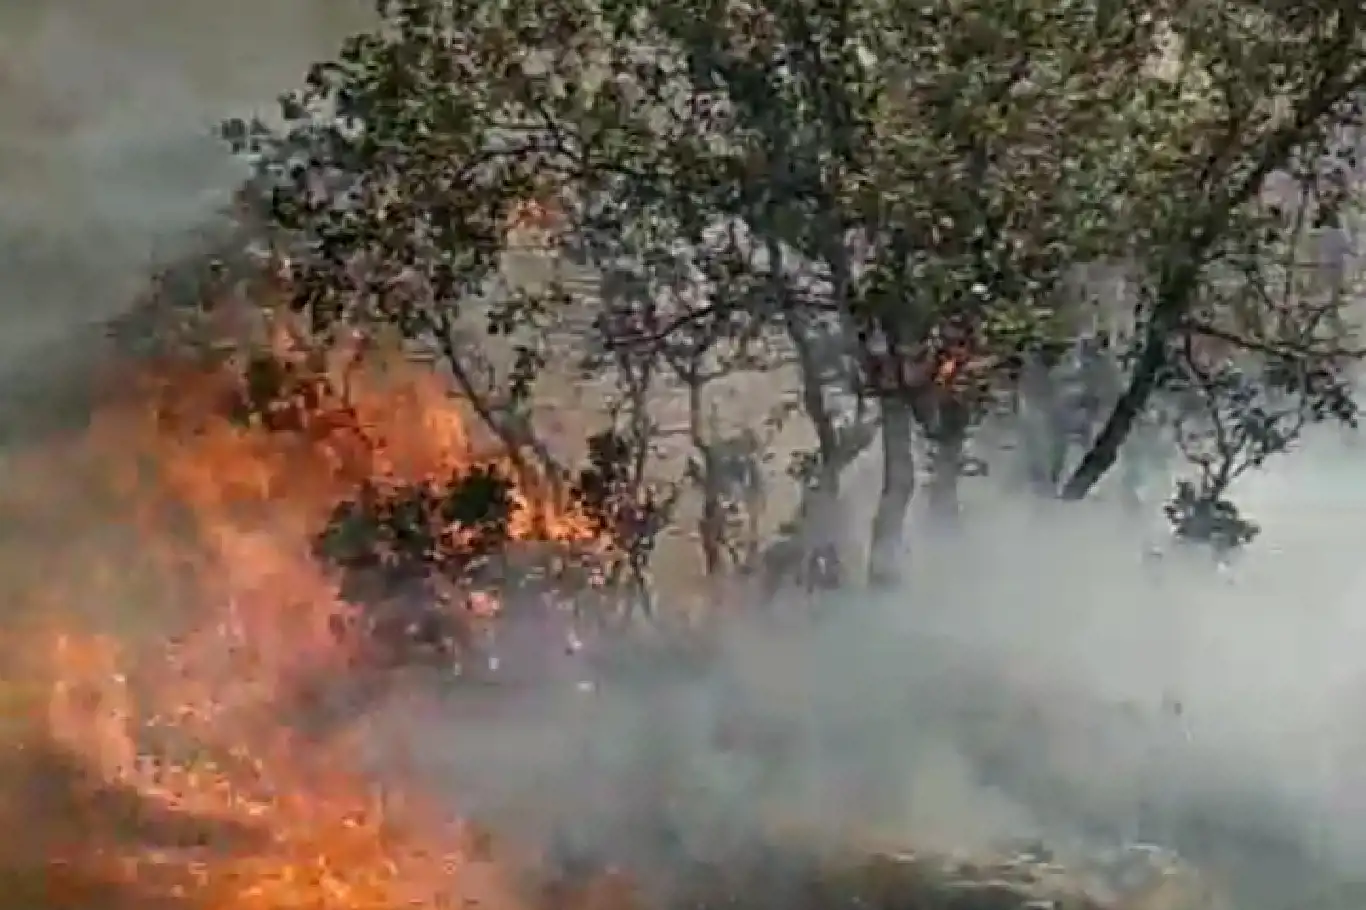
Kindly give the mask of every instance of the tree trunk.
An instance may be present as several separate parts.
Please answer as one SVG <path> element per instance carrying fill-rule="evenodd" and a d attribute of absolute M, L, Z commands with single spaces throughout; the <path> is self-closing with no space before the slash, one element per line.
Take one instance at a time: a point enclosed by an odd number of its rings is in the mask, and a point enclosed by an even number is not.
<path fill-rule="evenodd" d="M 928 502 L 931 513 L 938 522 L 956 522 L 960 512 L 959 486 L 971 413 L 967 405 L 958 398 L 948 398 L 939 406 L 936 429 L 933 440 L 934 445 L 930 486 L 928 492 Z"/>
<path fill-rule="evenodd" d="M 878 505 L 872 524 L 868 571 L 869 584 L 877 587 L 889 587 L 901 582 L 905 520 L 914 493 L 916 481 L 912 443 L 914 418 L 910 404 L 901 396 L 891 395 L 881 401 L 882 415 L 883 481 Z"/>
<path fill-rule="evenodd" d="M 718 476 L 719 471 L 710 448 L 704 448 L 702 452 L 701 484 L 703 489 L 702 509 L 698 524 L 699 540 L 703 556 L 704 569 L 707 577 L 715 577 L 722 571 L 724 560 L 724 548 L 726 532 L 726 522 Z"/>
<path fill-rule="evenodd" d="M 1180 314 L 1178 310 L 1172 315 L 1157 313 L 1146 334 L 1144 343 L 1127 387 L 1114 406 L 1104 426 L 1061 491 L 1063 500 L 1075 501 L 1083 499 L 1117 461 L 1120 451 L 1156 390 L 1167 359 L 1167 347 L 1175 319 Z"/>
<path fill-rule="evenodd" d="M 1061 498 L 1074 501 L 1084 499 L 1116 461 L 1122 447 L 1158 386 L 1166 363 L 1168 341 L 1179 328 L 1196 293 L 1209 252 L 1226 235 L 1231 213 L 1260 191 L 1267 177 L 1292 157 L 1296 146 L 1345 95 L 1355 90 L 1355 80 L 1340 81 L 1329 78 L 1303 99 L 1302 105 L 1284 120 L 1284 124 L 1261 141 L 1255 164 L 1234 189 L 1215 202 L 1193 222 L 1184 248 L 1175 251 L 1157 289 L 1156 300 L 1142 346 L 1126 389 L 1115 404 L 1104 427 L 1062 489 Z"/>
<path fill-rule="evenodd" d="M 801 400 L 817 439 L 816 475 L 804 493 L 800 518 L 801 526 L 799 536 L 802 543 L 801 572 L 806 588 L 836 587 L 842 582 L 842 522 L 840 514 L 840 477 L 849 460 L 839 430 L 827 404 L 821 366 L 818 362 L 805 326 L 796 314 L 790 312 L 785 316 L 788 333 L 797 353 L 801 377 Z"/>
<path fill-rule="evenodd" d="M 722 571 L 726 526 L 722 496 L 722 483 L 713 434 L 708 433 L 704 417 L 703 387 L 693 364 L 679 372 L 688 387 L 689 423 L 690 439 L 697 455 L 696 468 L 698 473 L 695 479 L 702 491 L 702 504 L 698 524 L 699 543 L 702 550 L 704 569 L 708 577 L 714 577 Z"/>
<path fill-rule="evenodd" d="M 802 574 L 804 585 L 808 590 L 834 590 L 844 584 L 843 520 L 839 472 L 829 465 L 822 465 L 811 502 L 814 511 L 806 517 L 806 549 Z"/>
<path fill-rule="evenodd" d="M 830 553 L 820 553 L 822 535 L 839 543 L 839 479 L 843 471 L 877 439 L 880 421 L 869 419 L 854 425 L 839 434 L 832 461 L 818 464 L 819 473 L 803 486 L 800 499 L 790 519 L 780 526 L 786 529 L 784 536 L 766 545 L 758 558 L 765 581 L 765 597 L 770 599 L 789 583 L 799 579 L 806 588 L 817 586 L 814 576 L 819 569 L 838 570 L 838 565 L 830 566 Z"/>

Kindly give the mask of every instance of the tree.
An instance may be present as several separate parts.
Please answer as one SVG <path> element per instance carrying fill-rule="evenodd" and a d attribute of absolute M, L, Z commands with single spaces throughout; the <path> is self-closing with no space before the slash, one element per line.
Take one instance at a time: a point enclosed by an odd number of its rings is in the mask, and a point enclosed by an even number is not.
<path fill-rule="evenodd" d="M 1090 448 L 1064 487 L 1064 498 L 1082 499 L 1114 463 L 1126 438 L 1170 373 L 1171 352 L 1191 336 L 1221 336 L 1248 351 L 1271 346 L 1281 358 L 1324 360 L 1324 345 L 1296 334 L 1299 320 L 1260 319 L 1262 336 L 1242 338 L 1218 331 L 1217 321 L 1233 312 L 1283 313 L 1291 303 L 1265 273 L 1279 246 L 1297 249 L 1305 221 L 1302 206 L 1264 198 L 1268 179 L 1283 171 L 1299 183 L 1301 199 L 1315 210 L 1310 219 L 1333 223 L 1348 199 L 1332 185 L 1349 186 L 1357 174 L 1357 143 L 1346 138 L 1360 128 L 1365 81 L 1366 15 L 1358 8 L 1331 3 L 1308 3 L 1296 8 L 1190 4 L 1169 20 L 1171 90 L 1185 97 L 1192 111 L 1186 131 L 1164 145 L 1170 162 L 1138 200 L 1150 209 L 1137 260 L 1140 282 L 1139 337 L 1127 385 Z M 1219 300 L 1218 282 L 1209 279 L 1221 264 L 1243 277 L 1234 294 L 1242 300 Z M 1340 296 L 1329 303 L 1335 310 L 1345 302 Z"/>
<path fill-rule="evenodd" d="M 861 397 L 874 394 L 884 450 L 884 490 L 874 527 L 872 575 L 889 573 L 914 485 L 911 438 L 916 416 L 936 436 L 943 466 L 956 475 L 963 439 L 974 417 L 971 399 L 989 400 L 994 371 L 975 371 L 958 394 L 944 395 L 942 361 L 951 348 L 970 350 L 975 362 L 1003 361 L 1058 329 L 1056 294 L 1070 262 L 1099 254 L 1120 237 L 1111 207 L 1133 135 L 1132 114 L 1109 96 L 1142 75 L 1158 48 L 1159 32 L 1136 6 L 1105 21 L 1089 15 L 984 3 L 913 10 L 873 4 L 754 8 L 617 5 L 600 40 L 610 47 L 666 49 L 587 107 L 591 117 L 552 116 L 560 134 L 612 136 L 615 155 L 592 163 L 597 172 L 626 176 L 612 184 L 614 225 L 582 225 L 628 235 L 626 220 L 648 222 L 652 231 L 677 218 L 671 239 L 710 249 L 715 280 L 702 313 L 760 335 L 775 324 L 800 368 L 803 408 L 818 438 L 807 506 L 826 527 L 844 466 L 874 437 L 861 431 Z M 826 359 L 813 355 L 813 336 L 834 337 Z M 633 99 L 611 97 L 623 83 L 636 86 Z M 666 118 L 658 116 L 669 94 L 680 100 Z M 665 124 L 622 122 L 622 111 Z M 617 249 L 615 254 L 648 261 L 643 250 Z"/>
<path fill-rule="evenodd" d="M 1307 178 L 1287 231 L 1242 260 L 1240 273 L 1224 281 L 1212 306 L 1205 291 L 1188 330 L 1176 338 L 1163 381 L 1165 393 L 1175 401 L 1171 428 L 1179 451 L 1196 470 L 1195 480 L 1182 481 L 1166 511 L 1179 538 L 1212 544 L 1217 553 L 1228 552 L 1254 540 L 1260 528 L 1242 517 L 1227 495 L 1236 479 L 1295 445 L 1307 424 L 1331 419 L 1355 428 L 1359 414 L 1345 364 L 1362 356 L 1347 346 L 1351 330 L 1342 324 L 1351 290 L 1344 270 L 1329 268 L 1326 283 L 1318 256 L 1305 257 L 1311 211 L 1320 219 L 1324 213 L 1316 197 L 1316 178 Z M 1256 295 L 1257 305 L 1245 306 L 1244 298 Z M 1330 201 L 1335 219 L 1342 202 Z"/>
<path fill-rule="evenodd" d="M 339 58 L 312 66 L 304 88 L 282 101 L 284 127 L 277 131 L 259 122 L 229 121 L 223 132 L 236 149 L 253 157 L 257 171 L 248 197 L 257 200 L 259 219 L 269 227 L 275 254 L 287 273 L 291 303 L 323 341 L 349 329 L 396 329 L 406 340 L 435 350 L 458 387 L 524 470 L 534 461 L 554 485 L 563 481 L 563 470 L 530 430 L 521 407 L 539 352 L 520 345 L 508 392 L 502 395 L 479 381 L 460 329 L 461 313 L 494 276 L 508 218 L 519 201 L 535 196 L 544 155 L 541 141 L 500 134 L 496 118 L 508 105 L 490 74 L 506 61 L 493 46 L 462 45 L 425 3 L 385 4 L 380 13 L 398 31 L 361 34 L 348 41 Z M 501 308 L 493 309 L 487 329 L 496 335 L 512 330 Z"/>
<path fill-rule="evenodd" d="M 917 471 L 912 455 L 916 426 L 934 442 L 935 501 L 952 514 L 966 435 L 1016 379 L 1030 352 L 1068 346 L 1082 326 L 1068 280 L 1080 266 L 1114 261 L 1135 274 L 1140 291 L 1136 348 L 1126 387 L 1062 493 L 1081 499 L 1110 467 L 1137 420 L 1171 376 L 1172 353 L 1184 340 L 1224 331 L 1237 305 L 1265 315 L 1277 306 L 1255 298 L 1251 281 L 1235 302 L 1205 281 L 1215 263 L 1259 262 L 1285 230 L 1285 214 L 1258 202 L 1263 183 L 1278 168 L 1307 173 L 1357 115 L 1353 102 L 1363 74 L 1356 12 L 1316 3 L 1289 13 L 1181 2 L 1042 3 L 990 0 L 912 5 L 856 0 L 817 4 L 614 0 L 508 0 L 379 0 L 382 28 L 354 37 L 283 103 L 284 127 L 234 123 L 230 135 L 255 156 L 264 214 L 291 274 L 292 302 L 324 337 L 342 327 L 396 326 L 411 343 L 435 349 L 457 385 L 522 468 L 564 492 L 568 474 L 534 432 L 523 405 L 565 312 L 591 312 L 598 367 L 613 372 L 623 389 L 609 447 L 633 465 L 632 497 L 671 499 L 648 491 L 641 472 L 657 441 L 646 394 L 668 375 L 690 395 L 690 432 L 703 504 L 700 534 L 709 567 L 718 567 L 724 521 L 717 438 L 704 427 L 709 383 L 736 370 L 796 370 L 798 407 L 812 426 L 816 449 L 799 470 L 805 489 L 793 527 L 803 562 L 839 563 L 835 522 L 843 470 L 880 436 L 885 467 L 868 574 L 893 582 Z M 508 214 L 530 197 L 556 210 L 555 251 L 603 280 L 592 293 L 490 294 Z M 472 316 L 488 313 L 488 332 L 511 337 L 516 356 L 505 395 L 471 369 L 480 345 L 465 341 Z M 1303 338 L 1274 333 L 1245 343 L 1323 359 Z"/>

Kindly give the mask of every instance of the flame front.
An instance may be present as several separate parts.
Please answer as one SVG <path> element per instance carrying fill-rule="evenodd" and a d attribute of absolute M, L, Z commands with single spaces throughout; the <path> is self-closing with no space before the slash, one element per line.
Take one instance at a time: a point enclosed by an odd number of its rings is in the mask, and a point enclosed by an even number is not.
<path fill-rule="evenodd" d="M 292 435 L 229 419 L 221 406 L 234 381 L 232 371 L 163 367 L 132 406 L 120 405 L 100 414 L 82 445 L 97 461 L 123 526 L 121 554 L 70 551 L 64 571 L 24 595 L 38 629 L 9 626 L 7 644 L 24 659 L 23 715 L 40 722 L 6 734 L 35 754 L 39 743 L 75 767 L 83 816 L 44 847 L 45 881 L 60 882 L 56 868 L 78 868 L 137 893 L 139 905 L 235 910 L 437 907 L 475 901 L 498 908 L 518 903 L 494 864 L 472 857 L 466 830 L 390 782 L 382 790 L 361 771 L 356 744 L 345 729 L 304 737 L 288 719 L 308 687 L 344 675 L 353 657 L 333 621 L 351 610 L 312 554 L 312 541 L 333 509 L 362 483 L 428 483 L 488 460 L 467 431 L 459 407 L 437 377 L 407 365 L 352 374 L 347 404 L 312 402 L 309 426 Z M 590 537 L 587 522 L 522 489 L 512 532 L 570 541 Z M 113 796 L 128 801 L 130 814 L 192 824 L 199 834 L 149 837 L 98 817 Z M 22 777 L 7 785 L 3 814 L 32 812 Z M 140 601 L 127 607 L 132 581 L 172 607 L 158 612 Z M 53 883 L 42 899 L 64 907 Z"/>
<path fill-rule="evenodd" d="M 176 899 L 196 907 L 264 910 L 449 906 L 470 896 L 464 876 L 473 875 L 480 890 L 490 892 L 491 874 L 469 860 L 457 827 L 426 818 L 393 795 L 381 794 L 345 766 L 346 753 L 336 744 L 295 744 L 282 731 L 234 722 L 218 707 L 169 697 L 174 688 L 152 685 L 150 694 L 134 698 L 115 645 L 106 638 L 59 635 L 53 640 L 54 682 L 50 705 L 50 729 L 55 741 L 88 764 L 94 786 L 133 792 L 143 812 L 193 820 L 207 832 L 206 841 L 154 846 L 136 843 L 97 843 L 75 861 L 98 864 L 106 876 L 128 883 L 144 898 Z M 159 702 L 167 702 L 168 714 L 150 713 Z"/>

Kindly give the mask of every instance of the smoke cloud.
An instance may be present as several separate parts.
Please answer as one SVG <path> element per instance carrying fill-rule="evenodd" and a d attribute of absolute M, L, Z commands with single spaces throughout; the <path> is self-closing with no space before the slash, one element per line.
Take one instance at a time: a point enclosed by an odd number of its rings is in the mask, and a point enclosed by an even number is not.
<path fill-rule="evenodd" d="M 197 0 L 174 4 L 137 0 L 113 6 L 88 0 L 58 0 L 52 3 L 8 5 L 0 15 L 0 193 L 6 201 L 0 219 L 0 357 L 12 362 L 22 352 L 56 342 L 121 310 L 144 288 L 150 265 L 181 255 L 227 198 L 242 172 L 212 132 L 223 117 L 270 110 L 275 94 L 297 84 L 311 61 L 333 51 L 343 36 L 363 23 L 370 4 L 360 0 L 220 4 Z"/>
<path fill-rule="evenodd" d="M 955 851 L 991 850 L 1040 840 L 1066 860 L 1146 844 L 1172 849 L 1210 873 L 1250 908 L 1284 908 L 1361 868 L 1366 856 L 1360 713 L 1366 701 L 1352 511 L 1346 497 L 1353 453 L 1326 433 L 1309 453 L 1291 456 L 1247 484 L 1245 502 L 1268 530 L 1239 567 L 1223 573 L 1196 556 L 1150 554 L 1159 529 L 1132 527 L 1112 504 L 1044 504 L 980 486 L 971 491 L 965 526 L 949 538 L 928 529 L 915 536 L 913 581 L 896 594 L 840 597 L 803 620 L 733 621 L 718 660 L 674 675 L 660 660 L 590 693 L 562 684 L 553 695 L 439 699 L 406 694 L 377 712 L 376 759 L 401 752 L 428 786 L 497 827 L 652 871 L 664 885 L 687 872 L 683 862 L 717 860 L 774 831 L 792 832 L 830 849 L 851 843 Z"/>

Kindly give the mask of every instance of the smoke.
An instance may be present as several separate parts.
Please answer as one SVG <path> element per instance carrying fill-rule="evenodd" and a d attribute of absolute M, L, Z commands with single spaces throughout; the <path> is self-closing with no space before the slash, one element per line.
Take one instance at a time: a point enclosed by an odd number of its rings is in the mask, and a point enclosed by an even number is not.
<path fill-rule="evenodd" d="M 242 174 L 212 130 L 224 116 L 270 111 L 275 93 L 298 83 L 307 66 L 363 21 L 364 0 L 218 4 L 200 0 L 171 4 L 139 0 L 116 6 L 86 0 L 59 0 L 50 4 L 10 4 L 0 15 L 0 190 L 6 201 L 0 216 L 0 303 L 0 355 L 8 363 L 34 351 L 68 346 L 73 330 L 89 328 L 127 307 L 143 289 L 152 263 L 172 260 L 197 241 Z"/>
<path fill-rule="evenodd" d="M 916 526 L 907 588 L 888 595 L 835 597 L 813 617 L 732 621 L 719 655 L 702 665 L 647 655 L 636 668 L 589 688 L 571 675 L 550 688 L 453 696 L 418 687 L 399 692 L 367 718 L 376 771 L 407 776 L 500 831 L 565 855 L 605 859 L 644 871 L 663 888 L 687 873 L 687 862 L 722 857 L 777 832 L 821 842 L 974 850 L 1037 837 L 1065 854 L 1137 840 L 1166 843 L 1238 884 L 1249 910 L 1278 910 L 1321 878 L 1350 875 L 1366 863 L 1366 739 L 1357 725 L 1366 694 L 1359 653 L 1366 620 L 1358 605 L 1359 455 L 1326 433 L 1310 452 L 1282 459 L 1246 484 L 1243 501 L 1267 531 L 1236 571 L 1224 576 L 1203 565 L 1144 558 L 1153 529 L 1133 528 L 1108 504 L 1044 505 L 980 483 L 968 490 L 969 515 L 952 536 Z M 360 19 L 359 3 L 84 3 L 70 0 L 1 12 L 0 181 L 7 202 L 0 212 L 0 356 L 8 363 L 37 357 L 53 382 L 77 367 L 89 351 L 71 339 L 125 306 L 142 287 L 150 261 L 167 256 L 220 205 L 238 172 L 207 132 L 218 118 L 261 104 Z"/>
<path fill-rule="evenodd" d="M 927 528 L 915 535 L 913 580 L 893 595 L 835 597 L 813 617 L 732 621 L 718 656 L 702 667 L 656 658 L 589 691 L 564 682 L 547 694 L 435 696 L 406 692 L 375 712 L 374 758 L 382 768 L 398 755 L 427 788 L 511 836 L 644 871 L 659 888 L 686 880 L 691 864 L 721 859 L 779 834 L 831 849 L 862 843 L 877 847 L 985 851 L 1036 841 L 1078 860 L 1139 843 L 1171 848 L 1227 885 L 1243 908 L 1278 910 L 1356 872 L 1366 860 L 1366 774 L 1359 770 L 1366 740 L 1356 724 L 1366 697 L 1358 644 L 1365 621 L 1357 607 L 1352 512 L 1345 502 L 1351 452 L 1325 433 L 1311 453 L 1289 457 L 1247 484 L 1245 502 L 1268 529 L 1244 563 L 1227 574 L 1200 560 L 1150 556 L 1154 529 L 1133 528 L 1112 504 L 1042 504 L 978 484 L 963 529 L 948 537 Z"/>

